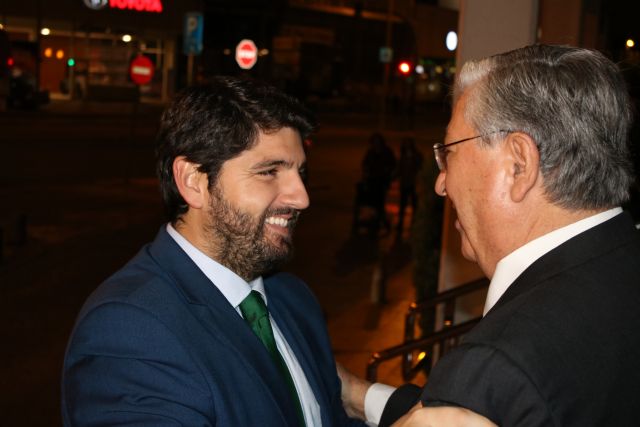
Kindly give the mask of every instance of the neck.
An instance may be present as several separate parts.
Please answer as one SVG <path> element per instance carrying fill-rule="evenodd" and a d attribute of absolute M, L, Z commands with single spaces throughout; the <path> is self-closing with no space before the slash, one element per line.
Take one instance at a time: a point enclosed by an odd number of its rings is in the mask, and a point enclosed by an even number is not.
<path fill-rule="evenodd" d="M 508 236 L 505 240 L 501 251 L 497 253 L 492 262 L 483 269 L 487 277 L 491 278 L 499 261 L 514 251 L 528 243 L 536 239 L 554 231 L 584 219 L 605 211 L 610 208 L 595 210 L 569 210 L 553 204 L 545 203 L 535 209 L 524 210 L 518 215 L 513 217 L 518 219 L 511 224 L 505 224 L 505 230 L 509 230 Z"/>
<path fill-rule="evenodd" d="M 531 219 L 529 231 L 521 246 L 537 238 L 556 230 L 584 219 L 605 211 L 609 209 L 589 210 L 570 210 L 554 205 L 548 205 L 546 212 L 537 217 Z"/>

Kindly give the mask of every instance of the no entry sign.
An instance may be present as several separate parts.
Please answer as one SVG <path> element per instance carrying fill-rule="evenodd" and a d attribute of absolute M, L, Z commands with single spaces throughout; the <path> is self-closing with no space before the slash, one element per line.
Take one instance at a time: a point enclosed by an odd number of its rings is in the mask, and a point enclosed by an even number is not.
<path fill-rule="evenodd" d="M 258 53 L 257 48 L 255 44 L 252 40 L 248 39 L 242 39 L 236 47 L 236 51 L 235 55 L 236 61 L 241 69 L 250 69 L 256 64 L 257 60 Z"/>
<path fill-rule="evenodd" d="M 153 77 L 154 71 L 154 65 L 152 61 L 147 57 L 143 55 L 139 55 L 134 59 L 131 62 L 129 70 L 132 81 L 138 85 L 144 85 L 150 83 Z"/>

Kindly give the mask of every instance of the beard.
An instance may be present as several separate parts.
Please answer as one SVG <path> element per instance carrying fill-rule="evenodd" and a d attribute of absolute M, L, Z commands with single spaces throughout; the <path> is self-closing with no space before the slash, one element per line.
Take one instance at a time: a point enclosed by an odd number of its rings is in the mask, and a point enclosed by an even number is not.
<path fill-rule="evenodd" d="M 247 281 L 272 272 L 278 269 L 292 257 L 293 253 L 292 235 L 299 216 L 299 211 L 291 208 L 275 209 L 268 209 L 257 218 L 248 213 L 234 207 L 226 200 L 222 192 L 217 186 L 213 186 L 211 190 L 210 216 L 204 230 L 211 245 L 211 251 L 214 259 Z M 274 233 L 271 238 L 265 234 L 265 221 L 267 217 L 282 214 L 292 214 L 287 225 L 289 232 L 286 236 Z"/>

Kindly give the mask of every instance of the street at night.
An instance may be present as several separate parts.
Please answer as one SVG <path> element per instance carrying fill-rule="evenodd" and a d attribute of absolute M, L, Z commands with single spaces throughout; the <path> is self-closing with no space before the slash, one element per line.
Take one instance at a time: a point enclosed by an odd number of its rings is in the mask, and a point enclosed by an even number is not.
<path fill-rule="evenodd" d="M 637 6 L 622 0 L 2 0 L 0 4 L 0 331 L 0 426 L 134 425 L 305 426 L 380 425 L 557 426 L 634 425 L 636 408 L 638 329 L 640 230 L 640 55 Z"/>

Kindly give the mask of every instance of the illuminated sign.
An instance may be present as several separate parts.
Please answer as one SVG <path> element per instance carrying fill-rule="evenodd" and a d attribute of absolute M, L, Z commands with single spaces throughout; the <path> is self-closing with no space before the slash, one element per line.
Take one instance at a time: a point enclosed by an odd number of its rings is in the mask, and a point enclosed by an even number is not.
<path fill-rule="evenodd" d="M 147 56 L 140 55 L 131 61 L 129 69 L 130 76 L 134 83 L 141 85 L 145 85 L 151 82 L 154 72 L 154 64 Z"/>
<path fill-rule="evenodd" d="M 90 8 L 95 10 L 99 10 L 103 8 L 108 5 L 108 0 L 84 0 L 85 5 Z"/>
<path fill-rule="evenodd" d="M 256 64 L 257 60 L 258 52 L 257 48 L 255 44 L 252 40 L 248 39 L 242 39 L 236 47 L 236 55 L 235 57 L 238 64 L 242 69 L 250 69 Z"/>
<path fill-rule="evenodd" d="M 86 6 L 95 10 L 100 10 L 108 7 L 112 9 L 129 10 L 144 12 L 152 12 L 159 13 L 163 11 L 162 0 L 83 0 Z"/>

